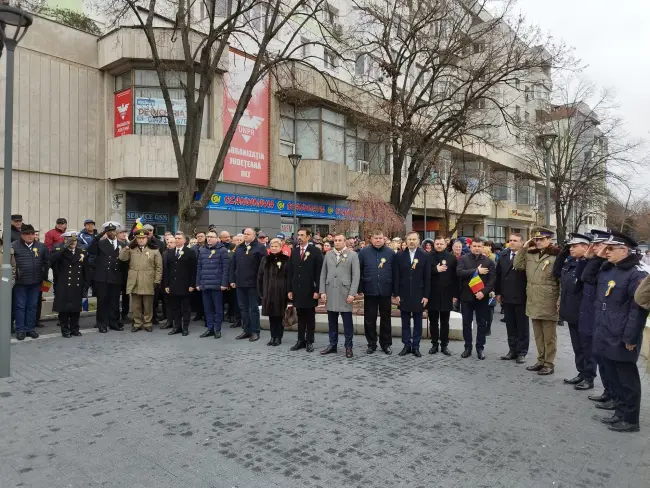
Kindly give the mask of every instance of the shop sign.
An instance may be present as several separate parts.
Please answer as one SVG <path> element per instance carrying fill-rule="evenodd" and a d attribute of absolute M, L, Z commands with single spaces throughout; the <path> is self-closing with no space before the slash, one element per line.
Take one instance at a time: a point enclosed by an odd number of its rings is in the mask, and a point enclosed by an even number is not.
<path fill-rule="evenodd" d="M 132 115 L 133 111 L 131 106 L 132 102 L 132 91 L 130 88 L 114 94 L 114 136 L 115 138 L 132 133 Z"/>
<path fill-rule="evenodd" d="M 156 98 L 136 97 L 135 102 L 135 124 L 147 124 L 168 125 L 167 110 L 165 102 L 163 98 Z M 171 100 L 176 126 L 187 126 L 187 109 L 185 100 Z"/>
<path fill-rule="evenodd" d="M 281 232 L 287 236 L 291 236 L 294 232 L 293 228 L 294 228 L 293 224 L 291 224 L 281 223 Z"/>
<path fill-rule="evenodd" d="M 258 213 L 276 214 L 288 216 L 292 216 L 294 207 L 293 201 L 273 198 L 231 194 L 223 193 L 214 193 L 205 209 L 216 210 L 223 210 Z M 303 217 L 329 219 L 343 219 L 351 216 L 351 209 L 347 207 L 334 206 L 315 203 L 297 202 L 296 207 L 296 212 L 297 216 Z"/>
<path fill-rule="evenodd" d="M 269 76 L 267 75 L 253 87 L 252 96 L 239 122 L 226 156 L 223 171 L 223 180 L 259 186 L 269 186 L 269 164 L 268 160 L 270 104 L 269 85 Z M 229 70 L 223 77 L 224 83 L 224 101 L 223 130 L 225 135 L 230 126 L 244 87 L 251 75 L 254 61 L 231 50 L 229 54 Z"/>
<path fill-rule="evenodd" d="M 169 222 L 169 215 L 166 213 L 152 213 L 133 211 L 128 211 L 126 214 L 127 221 L 134 221 L 140 217 L 143 224 L 152 223 L 158 223 L 160 224 Z"/>
<path fill-rule="evenodd" d="M 529 211 L 525 211 L 517 209 L 510 209 L 510 218 L 522 220 L 534 220 L 533 213 Z"/>

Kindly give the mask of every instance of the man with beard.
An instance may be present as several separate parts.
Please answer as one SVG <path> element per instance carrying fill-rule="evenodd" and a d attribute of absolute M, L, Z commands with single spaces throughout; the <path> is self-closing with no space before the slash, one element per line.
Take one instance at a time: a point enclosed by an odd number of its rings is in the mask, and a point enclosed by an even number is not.
<path fill-rule="evenodd" d="M 456 273 L 457 261 L 454 255 L 447 250 L 446 238 L 439 236 L 434 241 L 434 249 L 429 256 L 431 263 L 431 297 L 428 303 L 428 309 L 430 329 L 432 344 L 429 354 L 437 354 L 440 341 L 440 349 L 443 354 L 448 356 L 452 353 L 448 350 L 450 313 L 453 309 L 455 303 L 459 298 L 459 281 Z"/>

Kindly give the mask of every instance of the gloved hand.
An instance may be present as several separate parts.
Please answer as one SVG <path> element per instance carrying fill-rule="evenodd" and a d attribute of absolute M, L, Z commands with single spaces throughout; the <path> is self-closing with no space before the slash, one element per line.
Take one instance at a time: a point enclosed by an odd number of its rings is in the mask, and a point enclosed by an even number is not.
<path fill-rule="evenodd" d="M 64 240 L 64 245 L 66 248 L 70 248 L 73 243 L 76 243 L 76 239 L 71 237 L 69 237 Z"/>

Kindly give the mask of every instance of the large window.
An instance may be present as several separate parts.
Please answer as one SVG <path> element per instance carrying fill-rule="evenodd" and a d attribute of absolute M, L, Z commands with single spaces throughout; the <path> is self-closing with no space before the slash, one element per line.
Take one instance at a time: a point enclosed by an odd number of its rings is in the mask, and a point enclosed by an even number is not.
<path fill-rule="evenodd" d="M 166 115 L 166 105 L 164 101 L 157 74 L 155 70 L 133 70 L 116 77 L 116 90 L 124 88 L 133 73 L 134 101 L 134 134 L 161 136 L 169 136 L 170 132 Z M 166 81 L 169 88 L 169 92 L 175 114 L 176 125 L 179 136 L 184 136 L 186 132 L 187 120 L 187 112 L 185 96 L 185 90 L 181 87 L 187 83 L 187 74 L 183 72 L 169 71 L 166 75 Z M 201 137 L 206 139 L 209 133 L 210 93 L 205 99 Z M 200 75 L 196 74 L 196 87 L 200 84 Z"/>
<path fill-rule="evenodd" d="M 488 225 L 487 238 L 495 242 L 505 242 L 505 227 L 502 226 Z"/>
<path fill-rule="evenodd" d="M 526 179 L 517 181 L 517 203 L 524 205 L 535 205 L 536 190 L 535 181 Z"/>

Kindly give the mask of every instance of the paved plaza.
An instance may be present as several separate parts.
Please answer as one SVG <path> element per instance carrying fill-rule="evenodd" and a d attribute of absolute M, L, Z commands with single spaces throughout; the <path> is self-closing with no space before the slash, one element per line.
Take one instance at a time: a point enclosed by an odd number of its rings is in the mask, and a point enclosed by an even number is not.
<path fill-rule="evenodd" d="M 267 347 L 268 331 L 258 343 L 234 341 L 236 331 L 227 328 L 221 340 L 197 338 L 203 327 L 193 322 L 190 337 L 168 337 L 166 331 L 87 333 L 82 338 L 29 340 L 12 346 L 13 378 L 0 381 L 0 487 L 257 488 L 393 487 L 498 488 L 642 488 L 650 484 L 650 376 L 643 376 L 642 432 L 635 434 L 615 434 L 593 419 L 598 412 L 586 395 L 562 384 L 562 379 L 574 373 L 568 329 L 561 326 L 556 375 L 544 378 L 524 370 L 524 366 L 498 360 L 505 351 L 505 328 L 496 314 L 492 337 L 488 338 L 486 361 L 460 358 L 462 343 L 452 343 L 453 356 L 397 357 L 401 344 L 394 340 L 394 355 L 365 355 L 365 338 L 355 336 L 355 359 L 345 360 L 340 347 L 337 357 L 289 351 L 296 333 L 287 333 L 281 347 Z M 316 336 L 317 351 L 328 343 L 325 335 Z M 57 330 L 51 323 L 45 333 Z"/>

